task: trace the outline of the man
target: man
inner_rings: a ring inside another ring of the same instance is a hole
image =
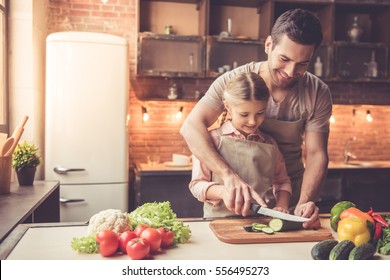
[[[241,179],[219,155],[210,137],[207,129],[215,122],[223,109],[223,92],[226,82],[238,73],[248,71],[257,73],[265,80],[271,96],[267,104],[266,118],[261,129],[272,136],[277,142],[286,162],[287,171],[292,183],[293,192],[290,205],[295,207],[294,214],[305,217],[310,217],[310,221],[304,223],[304,227],[319,227],[318,216],[318,209],[314,203],[319,195],[322,183],[326,176],[328,160],[327,146],[329,133],[329,120],[332,110],[331,94],[328,87],[319,79],[307,71],[311,59],[322,40],[321,26],[317,17],[310,12],[300,9],[294,9],[286,12],[278,18],[265,42],[265,51],[268,56],[267,61],[248,63],[222,75],[212,84],[204,97],[198,102],[185,121],[180,131],[193,154],[210,169],[224,180],[224,186],[229,190],[229,202],[227,208],[238,214],[247,215],[249,211],[250,201],[254,200],[263,206],[268,206],[252,188]],[[304,168],[302,161],[302,140],[305,144],[306,168]]]

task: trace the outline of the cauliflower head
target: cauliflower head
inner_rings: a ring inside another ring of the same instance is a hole
[[[98,232],[102,230],[109,229],[114,231],[118,235],[127,230],[131,230],[132,228],[128,214],[118,209],[107,209],[100,212],[94,215],[90,218],[89,223],[87,230],[87,235],[95,237]]]

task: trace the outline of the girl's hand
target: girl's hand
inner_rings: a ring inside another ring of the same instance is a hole
[[[273,210],[274,210],[288,214],[289,214],[289,210],[287,208],[279,207],[274,207]]]

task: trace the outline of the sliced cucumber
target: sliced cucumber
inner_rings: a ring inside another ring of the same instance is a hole
[[[265,224],[259,223],[253,223],[252,225],[252,229],[256,231],[260,231],[263,229],[261,228],[269,227]]]
[[[283,227],[283,221],[280,219],[275,218],[270,220],[268,226],[269,224],[269,227],[275,231],[281,231],[281,230]]]
[[[261,231],[267,234],[273,234],[274,232],[274,230],[272,228],[268,227],[264,227],[260,229],[262,230]]]

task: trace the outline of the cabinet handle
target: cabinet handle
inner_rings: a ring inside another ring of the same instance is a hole
[[[86,200],[84,199],[71,199],[60,197],[59,201],[61,202],[59,203],[65,203],[63,204],[70,203],[79,202],[83,202]]]
[[[57,167],[53,167],[55,168],[53,169],[55,173],[60,174],[67,174],[68,172],[85,171],[85,169],[83,168],[68,168],[59,166],[55,166]]]

